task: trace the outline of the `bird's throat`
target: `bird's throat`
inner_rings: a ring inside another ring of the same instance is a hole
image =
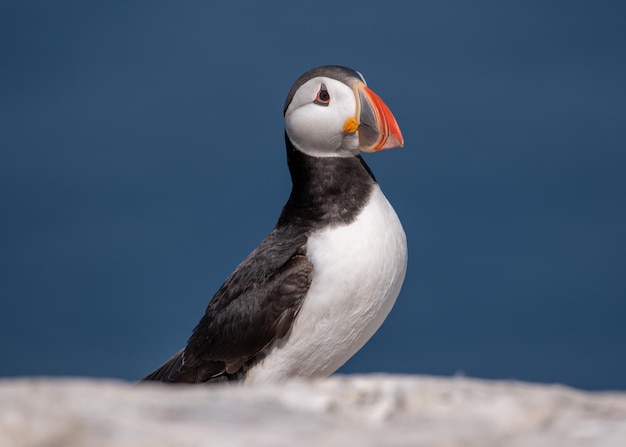
[[[285,133],[288,164],[292,180],[292,192],[279,220],[279,224],[296,219],[305,225],[334,224],[347,224],[353,221],[366,203],[376,182],[370,170],[360,156],[348,157],[315,157],[307,155],[296,149]]]

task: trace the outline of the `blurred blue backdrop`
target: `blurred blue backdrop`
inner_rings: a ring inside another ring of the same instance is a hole
[[[558,382],[588,389],[626,389],[626,35],[624,2],[535,1],[470,3],[462,0],[410,2],[165,2],[4,1],[0,6],[0,375],[82,375],[138,379],[183,346],[219,284],[272,228],[289,193],[290,182],[284,156],[282,106],[291,84],[303,71],[320,64],[343,64],[359,70],[398,118],[407,146],[365,157],[404,224],[410,244],[410,263],[405,285],[392,314],[371,342],[341,369],[342,373],[371,372],[415,373]]]

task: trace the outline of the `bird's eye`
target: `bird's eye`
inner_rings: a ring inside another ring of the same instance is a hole
[[[330,96],[326,87],[324,84],[321,84],[320,88],[318,92],[314,101],[317,104],[321,105],[328,106],[330,102]]]

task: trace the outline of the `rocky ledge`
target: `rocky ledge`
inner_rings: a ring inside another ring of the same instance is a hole
[[[417,376],[378,376],[336,376],[320,381],[295,381],[283,384],[260,386],[170,386],[157,384],[137,386],[129,383],[103,380],[26,378],[0,380],[0,446],[25,447],[61,447],[256,446],[354,446],[365,447],[413,446],[478,446],[482,447],[531,446],[585,446],[626,447],[626,393],[588,393],[557,385],[540,385],[517,382]]]

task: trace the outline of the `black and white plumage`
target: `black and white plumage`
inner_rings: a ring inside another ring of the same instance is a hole
[[[234,271],[215,294],[185,348],[142,380],[170,382],[213,382],[235,380],[250,382],[274,382],[296,376],[323,377],[335,371],[362,347],[380,326],[393,306],[405,276],[407,260],[406,238],[399,219],[380,189],[372,173],[359,154],[403,145],[399,127],[386,105],[365,84],[363,77],[351,68],[324,65],[305,72],[290,89],[285,105],[285,136],[288,164],[293,184],[291,194],[274,228],[266,238]]]

